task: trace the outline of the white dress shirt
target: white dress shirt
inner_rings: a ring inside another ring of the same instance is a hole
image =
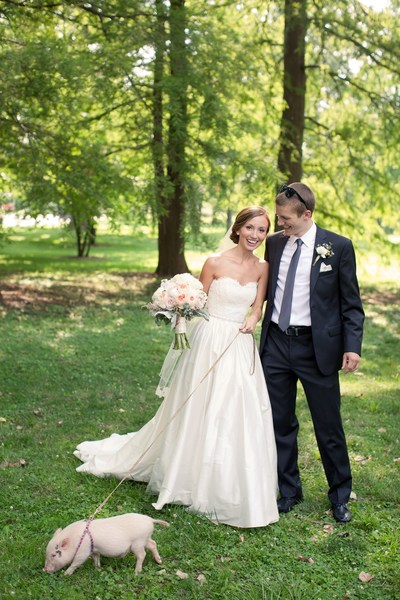
[[[316,224],[313,222],[309,230],[300,238],[303,243],[295,278],[290,321],[290,325],[299,326],[311,326],[310,300],[310,277],[312,260],[314,252],[316,233]],[[296,242],[298,238],[295,236],[290,236],[286,244],[282,254],[279,270],[274,302],[274,307],[272,317],[272,321],[278,323],[285,284],[290,262],[293,255],[297,247]]]

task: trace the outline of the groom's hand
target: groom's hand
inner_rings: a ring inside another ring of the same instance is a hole
[[[351,352],[345,352],[343,356],[342,369],[343,373],[346,374],[350,372],[353,372],[358,369],[360,362],[360,357],[357,353]]]

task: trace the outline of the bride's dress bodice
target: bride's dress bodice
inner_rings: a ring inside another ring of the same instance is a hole
[[[210,286],[208,294],[207,309],[211,316],[231,321],[239,322],[243,322],[246,317],[249,308],[255,299],[257,291],[257,282],[252,282],[242,285],[236,280],[228,277],[222,277],[213,280]]]

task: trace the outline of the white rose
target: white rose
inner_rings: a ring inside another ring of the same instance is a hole
[[[322,246],[316,249],[317,253],[324,258],[326,257],[329,252],[330,251],[326,248]]]
[[[166,308],[166,291],[161,288],[158,288],[152,297],[152,302],[158,306],[162,308]]]
[[[193,289],[202,289],[202,285],[200,281],[188,273],[183,273],[185,274],[177,274],[170,280],[180,286],[188,286]]]

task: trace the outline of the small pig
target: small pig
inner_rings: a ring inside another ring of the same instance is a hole
[[[83,536],[88,522],[83,520],[72,523],[63,529],[59,528],[54,534],[47,547],[45,565],[43,570],[48,573],[55,572],[70,564],[69,568],[65,571],[65,575],[70,575],[91,556],[96,567],[100,567],[100,556],[113,557],[123,557],[131,551],[137,558],[135,574],[140,573],[147,549],[151,551],[157,563],[161,564],[162,561],[158,553],[156,544],[151,538],[155,523],[168,527],[170,525],[166,521],[154,519],[145,515],[134,513],[129,513],[112,517],[96,519],[90,522],[88,529]]]

